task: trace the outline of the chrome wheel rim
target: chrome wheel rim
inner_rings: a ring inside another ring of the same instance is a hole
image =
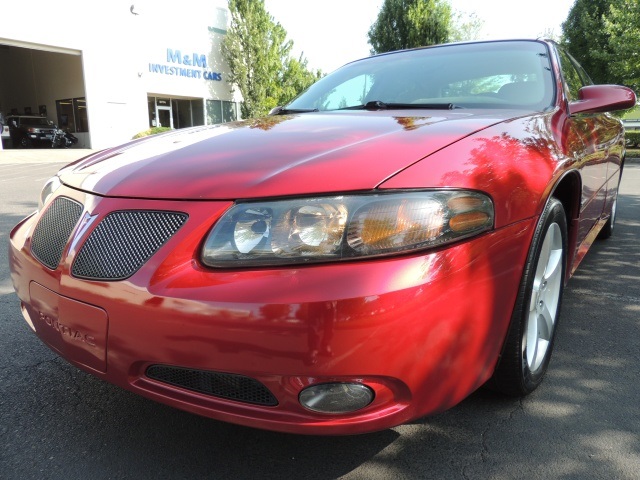
[[[529,369],[533,374],[542,366],[549,350],[555,327],[562,286],[562,275],[563,241],[560,226],[556,223],[552,223],[549,227],[545,235],[541,250],[536,267],[523,345],[526,346],[525,357]]]

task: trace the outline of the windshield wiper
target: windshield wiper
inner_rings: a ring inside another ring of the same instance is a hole
[[[400,109],[422,109],[445,110],[450,110],[458,108],[463,108],[450,103],[387,103],[375,100],[377,101],[370,101],[363,105],[341,108],[340,110],[377,110]]]
[[[269,115],[281,115],[301,113],[317,112],[319,111],[317,108],[313,109],[289,109],[282,107],[274,107],[269,113]]]
[[[443,110],[450,110],[460,108],[464,108],[450,103],[387,103],[375,100],[376,101],[370,101],[363,105],[358,105],[340,108],[336,110],[380,110],[403,109],[420,109]],[[317,112],[320,110],[316,108],[310,109],[290,109],[283,107],[276,107],[269,112],[269,115],[282,115],[304,113]]]

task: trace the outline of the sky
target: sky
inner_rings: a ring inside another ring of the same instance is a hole
[[[265,0],[265,7],[275,21],[280,23],[287,32],[288,38],[294,42],[293,54],[298,57],[301,53],[308,59],[308,67],[328,73],[349,61],[368,56],[370,52],[370,46],[367,39],[367,33],[371,25],[376,19],[383,0],[325,0],[319,1]],[[480,39],[523,38],[533,38],[550,33],[559,38],[561,32],[561,23],[564,22],[575,0],[448,0],[453,10],[468,14],[474,12],[484,23],[480,35]]]

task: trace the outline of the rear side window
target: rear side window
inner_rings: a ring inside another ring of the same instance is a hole
[[[593,83],[585,71],[567,52],[560,48],[558,50],[560,61],[560,66],[565,82],[565,90],[569,101],[579,100],[578,92],[583,86],[593,84]]]

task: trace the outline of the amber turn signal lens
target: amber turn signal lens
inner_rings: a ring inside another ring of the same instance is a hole
[[[455,212],[461,212],[465,211],[474,210],[482,207],[484,203],[482,198],[475,197],[465,195],[452,198],[448,200],[447,205],[449,209]]]
[[[449,221],[449,226],[452,231],[456,233],[461,233],[474,231],[474,230],[485,227],[490,224],[491,220],[490,216],[484,212],[468,212],[455,215]]]

